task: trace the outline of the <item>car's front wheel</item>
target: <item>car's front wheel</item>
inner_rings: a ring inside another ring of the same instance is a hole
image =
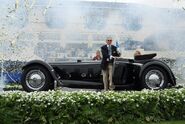
[[[168,83],[168,78],[166,73],[164,69],[157,66],[152,66],[147,68],[146,68],[143,73],[141,79],[141,88],[152,89],[157,90],[166,88]]]
[[[24,90],[29,92],[34,91],[45,91],[49,90],[52,82],[52,78],[49,72],[45,67],[38,65],[33,65],[35,66],[30,66],[24,69],[23,73],[22,74],[21,83],[23,87]]]

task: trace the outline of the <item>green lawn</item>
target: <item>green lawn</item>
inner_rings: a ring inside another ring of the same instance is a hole
[[[185,124],[185,120],[183,121],[168,121],[157,123],[151,123],[154,124]]]

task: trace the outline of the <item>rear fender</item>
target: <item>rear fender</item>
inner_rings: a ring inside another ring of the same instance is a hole
[[[141,69],[139,75],[140,80],[143,73],[143,71],[147,68],[151,66],[157,66],[163,68],[167,74],[170,82],[174,87],[176,84],[176,80],[174,75],[172,71],[169,67],[168,65],[163,62],[159,60],[153,60],[155,61],[151,61],[143,65]]]

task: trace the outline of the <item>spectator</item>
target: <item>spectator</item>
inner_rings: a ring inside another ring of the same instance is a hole
[[[99,50],[96,51],[96,56],[93,57],[93,60],[101,60],[101,58],[102,60],[101,55]]]
[[[134,58],[136,58],[136,57],[141,55],[141,52],[138,50],[136,50],[134,54]]]

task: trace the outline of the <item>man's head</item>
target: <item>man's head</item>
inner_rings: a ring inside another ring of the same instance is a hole
[[[112,43],[112,37],[107,37],[106,41],[107,45],[111,45]]]

